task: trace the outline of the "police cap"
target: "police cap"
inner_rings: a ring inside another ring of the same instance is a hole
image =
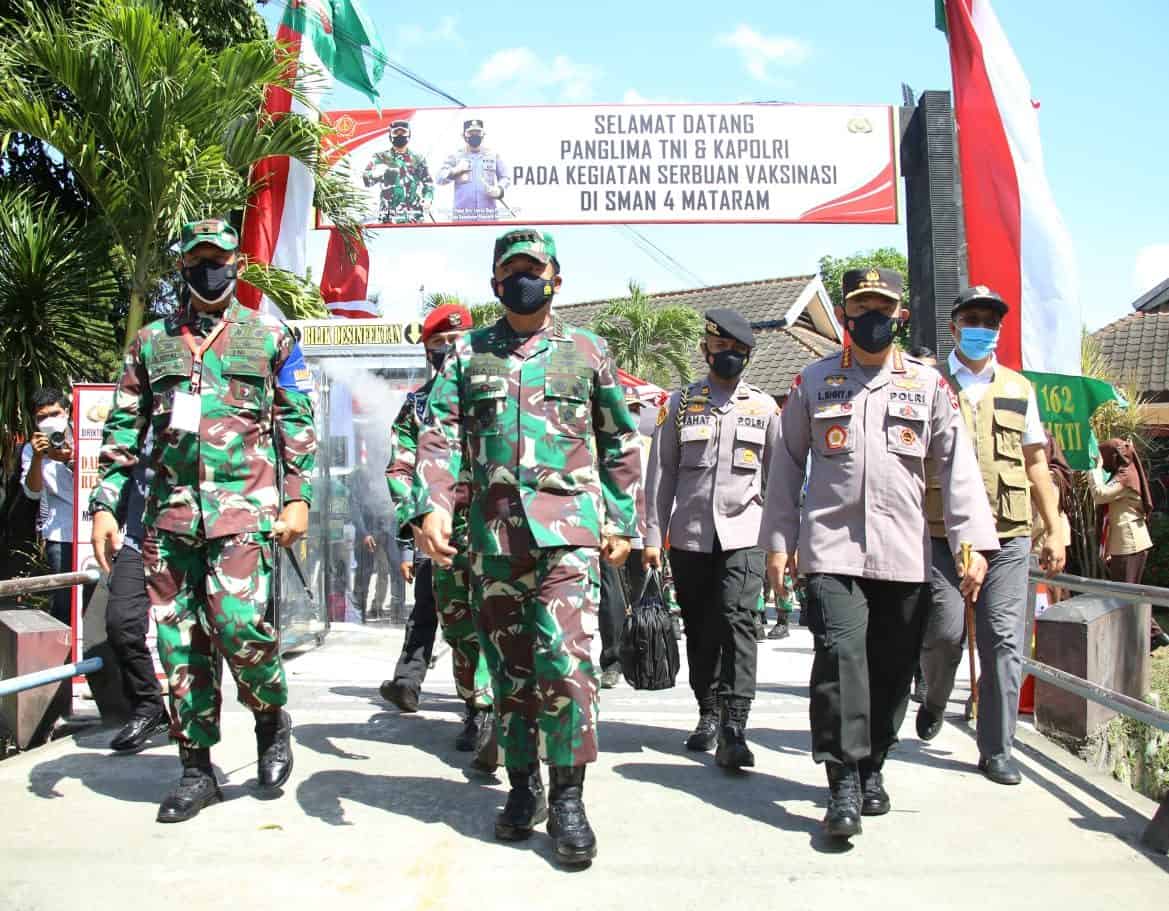
[[[967,307],[976,306],[983,306],[996,311],[1000,317],[1005,316],[1009,309],[1008,305],[998,293],[984,285],[976,285],[965,289],[959,294],[952,309],[951,318],[953,319],[959,311]]]
[[[481,131],[484,130],[484,123],[482,119],[475,118],[477,119],[469,119],[464,121],[463,127],[463,131],[466,132],[470,130],[476,129]]]
[[[403,129],[409,132],[410,128],[410,121],[401,119],[392,121],[389,125],[389,130],[391,131]]]
[[[842,278],[843,299],[846,301],[855,296],[868,293],[874,293],[901,302],[903,288],[903,280],[901,274],[895,270],[876,267],[865,267],[858,269],[852,269],[845,272]]]
[[[750,347],[754,347],[755,342],[753,333],[750,323],[735,310],[728,308],[716,308],[708,311],[704,314],[705,322],[705,330],[707,334],[729,339],[740,342]]]

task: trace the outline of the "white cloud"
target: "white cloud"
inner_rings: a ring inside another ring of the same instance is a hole
[[[734,31],[717,36],[715,40],[716,46],[732,48],[737,51],[748,73],[756,80],[762,82],[772,82],[776,80],[771,71],[773,67],[789,67],[799,65],[807,59],[811,53],[809,45],[799,39],[780,35],[768,36],[745,24],[739,24]]]
[[[497,104],[527,100],[554,101],[569,103],[590,101],[593,96],[593,84],[600,74],[599,68],[588,64],[577,63],[562,55],[546,60],[528,47],[499,50],[483,62],[472,81],[477,88],[504,93],[504,97],[493,99]]]
[[[395,33],[395,51],[393,56],[401,56],[408,49],[430,44],[443,43],[461,47],[465,43],[458,30],[458,17],[444,14],[439,20],[437,25],[432,28],[417,24],[406,24],[398,26]]]
[[[1148,244],[1139,250],[1135,260],[1133,278],[1135,292],[1139,296],[1157,285],[1169,277],[1169,243]]]

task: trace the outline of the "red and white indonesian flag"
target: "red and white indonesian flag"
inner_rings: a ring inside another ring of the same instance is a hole
[[[270,87],[265,98],[265,112],[276,118],[293,114],[316,120],[320,117],[314,107],[335,80],[365,93],[376,104],[376,86],[384,67],[384,56],[374,28],[355,0],[289,0],[276,35],[292,71],[308,74],[305,93],[313,107],[295,98],[285,89]],[[284,156],[262,160],[253,170],[252,179],[261,185],[250,201],[244,219],[241,249],[249,261],[267,263],[304,277],[307,272],[307,240],[313,217],[314,175],[304,164]],[[246,306],[280,312],[252,286],[240,283],[238,296]],[[332,284],[348,296],[357,292],[353,279]],[[360,292],[364,303],[368,272],[368,254],[365,258]],[[367,67],[364,49],[371,49],[371,65]],[[343,267],[341,260],[334,261],[334,272]],[[365,312],[348,312],[343,315],[372,315]]]
[[[970,284],[987,286],[999,292],[1010,306],[999,341],[997,356],[1007,366],[1031,371],[1080,375],[1082,319],[1077,270],[1071,240],[1054,201],[1043,164],[1037,105],[1032,99],[1030,85],[988,0],[944,0],[944,15],[939,1],[938,24],[949,36]]]

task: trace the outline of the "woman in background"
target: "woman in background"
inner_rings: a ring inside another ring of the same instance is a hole
[[[1105,554],[1110,578],[1114,581],[1140,584],[1152,545],[1147,522],[1153,508],[1151,493],[1144,468],[1131,442],[1115,438],[1101,444],[1097,469],[1088,474],[1097,508],[1097,529],[1105,543]],[[1151,625],[1151,649],[1169,644],[1169,638],[1153,618]],[[1107,481],[1102,478],[1100,468],[1109,475]]]

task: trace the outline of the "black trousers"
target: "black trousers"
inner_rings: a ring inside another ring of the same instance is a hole
[[[620,649],[625,618],[626,604],[624,585],[619,568],[600,560],[600,599],[598,623],[601,640],[600,666],[603,670],[620,663]]]
[[[106,609],[106,632],[109,645],[120,663],[123,693],[131,708],[131,717],[146,717],[164,710],[160,687],[151,655],[146,643],[150,603],[146,592],[142,554],[131,547],[123,546],[116,555],[109,580],[109,597]]]
[[[905,716],[911,682],[919,656],[926,601],[922,597],[923,583],[880,581],[842,575],[812,574],[808,579],[809,624],[814,636],[815,653],[810,682],[810,716],[814,758],[818,762],[833,761],[852,764],[871,756],[879,762],[896,741],[898,731]]]
[[[433,565],[431,560],[415,562],[414,597],[414,606],[405,628],[405,641],[393,677],[395,681],[408,682],[420,687],[426,675],[433,650],[438,627],[438,616],[433,591]]]
[[[751,699],[755,697],[757,653],[753,618],[764,577],[764,554],[758,547],[723,551],[716,538],[713,553],[705,553],[670,549],[670,562],[684,624],[690,684],[698,701],[711,694]]]

